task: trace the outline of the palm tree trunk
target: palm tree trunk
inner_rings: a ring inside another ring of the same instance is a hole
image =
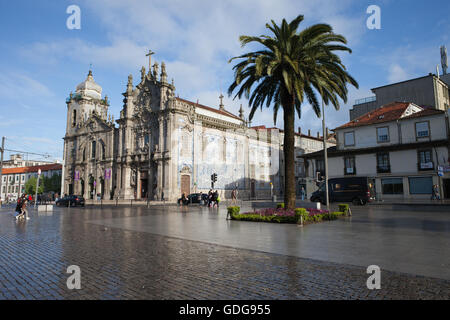
[[[294,99],[292,95],[288,95],[284,104],[283,102],[284,130],[284,144],[283,148],[284,154],[284,164],[285,162],[284,170],[285,190],[284,201],[286,209],[294,209],[295,207],[295,136],[295,118]]]

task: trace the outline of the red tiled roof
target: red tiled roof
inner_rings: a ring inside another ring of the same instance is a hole
[[[180,98],[175,98],[178,100],[192,105],[196,107],[202,108],[213,112],[217,113],[234,118],[239,120],[243,120],[242,119],[235,115],[227,111],[224,111],[220,110],[210,107],[196,103]]]
[[[25,167],[9,168],[5,168],[2,170],[2,174],[14,174],[25,173],[38,172],[39,168],[42,171],[59,170],[63,169],[61,164],[49,164],[47,165],[31,166]]]
[[[333,130],[340,129],[362,126],[391,121],[398,120],[411,103],[408,102],[395,102],[388,104],[367,113]]]

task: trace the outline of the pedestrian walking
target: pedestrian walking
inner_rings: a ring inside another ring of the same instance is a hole
[[[207,200],[208,198],[207,205],[209,207],[211,207],[212,199],[213,195],[212,190],[211,188],[208,193],[208,197]]]
[[[220,196],[218,192],[218,190],[216,190],[215,193],[215,205],[218,209],[219,205],[220,200],[221,202]]]
[[[237,192],[236,188],[234,189],[233,189],[231,194],[232,200],[232,206],[233,204],[236,205],[237,203]]]
[[[303,202],[305,199],[306,192],[304,187],[302,185],[301,190],[301,198]]]
[[[439,190],[438,185],[437,186],[436,184],[432,186],[432,193],[431,200],[440,200]]]

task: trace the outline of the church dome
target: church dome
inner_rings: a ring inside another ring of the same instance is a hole
[[[93,71],[89,70],[89,73],[86,79],[86,80],[79,84],[76,88],[76,93],[77,93],[83,96],[92,98],[97,99],[101,99],[102,89],[102,87],[95,82],[93,78],[92,72]]]

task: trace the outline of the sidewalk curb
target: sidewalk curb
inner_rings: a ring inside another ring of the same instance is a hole
[[[389,202],[383,203],[385,202],[382,202],[378,203],[371,203],[367,205],[372,206],[390,206],[388,205],[394,206],[392,205],[399,206],[421,206],[440,207],[450,207],[450,203],[405,203],[393,202]]]

